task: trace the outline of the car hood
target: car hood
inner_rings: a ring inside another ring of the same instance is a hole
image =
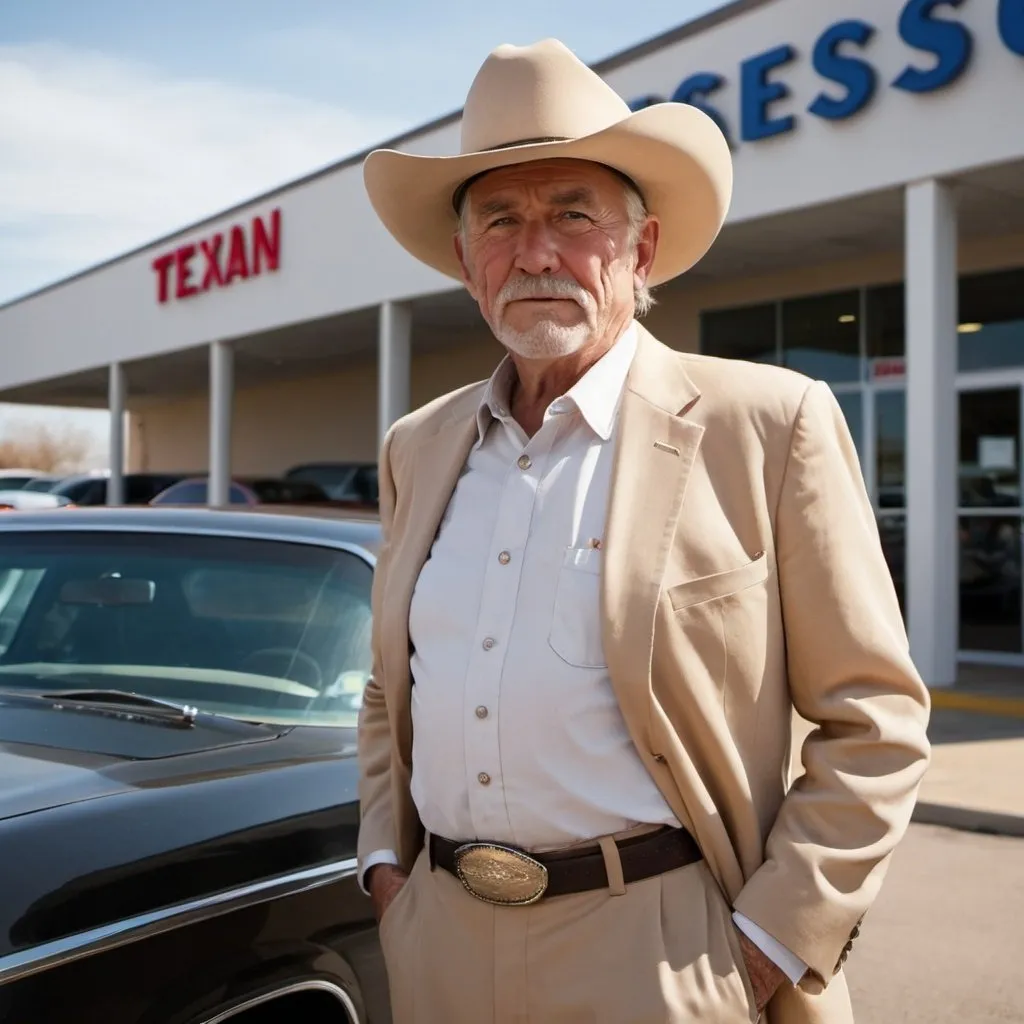
[[[120,711],[57,704],[26,694],[0,693],[0,819],[119,792],[132,786],[125,774],[139,776],[138,768],[128,774],[117,769],[140,762],[155,762],[144,776],[167,772],[166,759],[273,740],[287,730],[210,715],[199,715],[193,725],[187,728],[147,716],[143,708]]]
[[[231,889],[264,878],[354,855],[358,822],[356,743],[354,729],[258,726],[200,715],[192,728],[179,728],[138,718],[56,710],[51,704],[4,696],[0,708],[0,836],[5,868],[0,879],[0,967],[6,955],[137,915]]]

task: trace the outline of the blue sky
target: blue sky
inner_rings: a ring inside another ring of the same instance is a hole
[[[486,9],[479,0],[394,1],[380,4],[319,0],[0,0],[0,304],[460,107],[468,85],[486,54],[501,42],[527,43],[549,35],[562,39],[586,61],[596,61],[721,6],[722,0],[645,0],[641,5],[615,0],[517,0]],[[0,408],[0,431],[11,411]]]

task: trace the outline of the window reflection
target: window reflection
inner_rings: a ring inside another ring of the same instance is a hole
[[[859,313],[859,292],[853,291],[783,301],[782,307],[783,364],[814,378],[834,382],[857,382],[861,376]]]
[[[1019,446],[1020,442],[1020,395],[1018,387],[964,392],[959,397],[960,436],[959,497],[961,507],[1017,507],[1020,503]]]
[[[966,371],[1024,365],[1024,268],[967,277],[960,279],[959,294],[958,365],[961,371]]]
[[[776,308],[774,303],[758,305],[703,313],[701,319],[701,350],[706,354],[718,357],[735,358],[758,362],[777,363],[776,322]]]
[[[959,518],[960,642],[961,649],[1020,652],[1022,647],[1021,624],[1021,520],[1018,516],[1010,517],[984,515]]]
[[[905,559],[906,537],[906,517],[904,513],[883,514],[878,517],[878,526],[883,552],[892,577],[901,610],[906,618],[905,597]]]
[[[863,464],[863,402],[861,390],[837,393],[836,398],[845,418],[860,459]]]
[[[879,508],[901,508],[905,506],[905,466],[906,432],[905,391],[878,391],[875,395],[876,462],[876,480],[878,504]]]
[[[905,295],[903,283],[868,288],[866,297],[867,319],[867,354],[869,358],[887,358],[903,356],[905,351]]]

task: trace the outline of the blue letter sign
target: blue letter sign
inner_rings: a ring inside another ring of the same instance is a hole
[[[999,0],[998,22],[999,32],[1004,44],[1013,52],[1024,57],[1024,0]]]
[[[793,130],[795,120],[792,115],[773,119],[768,118],[767,108],[770,103],[789,96],[789,88],[781,82],[768,82],[768,75],[770,71],[793,60],[795,56],[795,50],[791,45],[785,44],[744,61],[741,66],[741,134],[744,141],[754,141]]]
[[[846,86],[846,96],[836,101],[822,92],[808,108],[809,112],[826,119],[835,120],[847,118],[858,112],[868,104],[875,91],[877,76],[871,65],[859,58],[841,55],[837,51],[840,44],[844,42],[854,43],[862,47],[871,39],[875,31],[874,26],[862,21],[850,20],[837,23],[831,27],[819,38],[813,53],[813,66],[822,77]]]
[[[714,104],[709,101],[727,82],[722,75],[707,71],[690,74],[677,87],[670,101],[691,104],[712,117],[734,149],[736,141],[753,142],[792,131],[797,123],[793,114],[771,116],[770,105],[791,95],[786,81],[773,78],[773,72],[796,59],[797,51],[791,44],[782,44],[740,62],[739,99],[740,128],[737,139],[728,128],[733,115],[720,96]],[[892,87],[916,94],[928,94],[949,85],[962,76],[972,59],[975,43],[970,28],[949,14],[965,5],[965,0],[890,0],[893,6],[903,4],[898,19],[898,35],[907,46],[926,54],[921,67],[909,63],[891,83]],[[816,40],[810,58],[819,77],[839,88],[818,92],[806,109],[809,113],[831,122],[850,118],[870,105],[879,87],[879,74],[864,53],[876,34],[876,26],[859,19],[846,19],[828,26]],[[997,17],[999,37],[1009,52],[1024,57],[1024,0],[979,0],[977,7]],[[629,105],[634,111],[665,99],[654,94],[635,98]]]
[[[917,93],[930,92],[949,84],[959,77],[968,64],[972,50],[972,37],[962,24],[932,17],[935,8],[942,6],[960,7],[964,0],[909,0],[899,19],[899,35],[908,45],[931,52],[937,57],[937,65],[926,72],[908,66],[892,83],[894,87]]]
[[[699,73],[686,78],[677,88],[670,99],[674,102],[687,103],[699,109],[713,119],[729,143],[731,149],[734,145],[727,125],[720,112],[710,105],[701,101],[724,85],[725,80],[722,76],[711,73]]]

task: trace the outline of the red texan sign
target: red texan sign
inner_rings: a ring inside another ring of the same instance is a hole
[[[157,277],[157,298],[160,303],[166,303],[169,298],[185,299],[207,291],[214,287],[226,287],[240,280],[278,269],[280,256],[281,210],[275,207],[267,219],[256,215],[248,225],[233,225],[227,234],[219,232],[196,243],[187,243],[154,259],[151,266]]]

